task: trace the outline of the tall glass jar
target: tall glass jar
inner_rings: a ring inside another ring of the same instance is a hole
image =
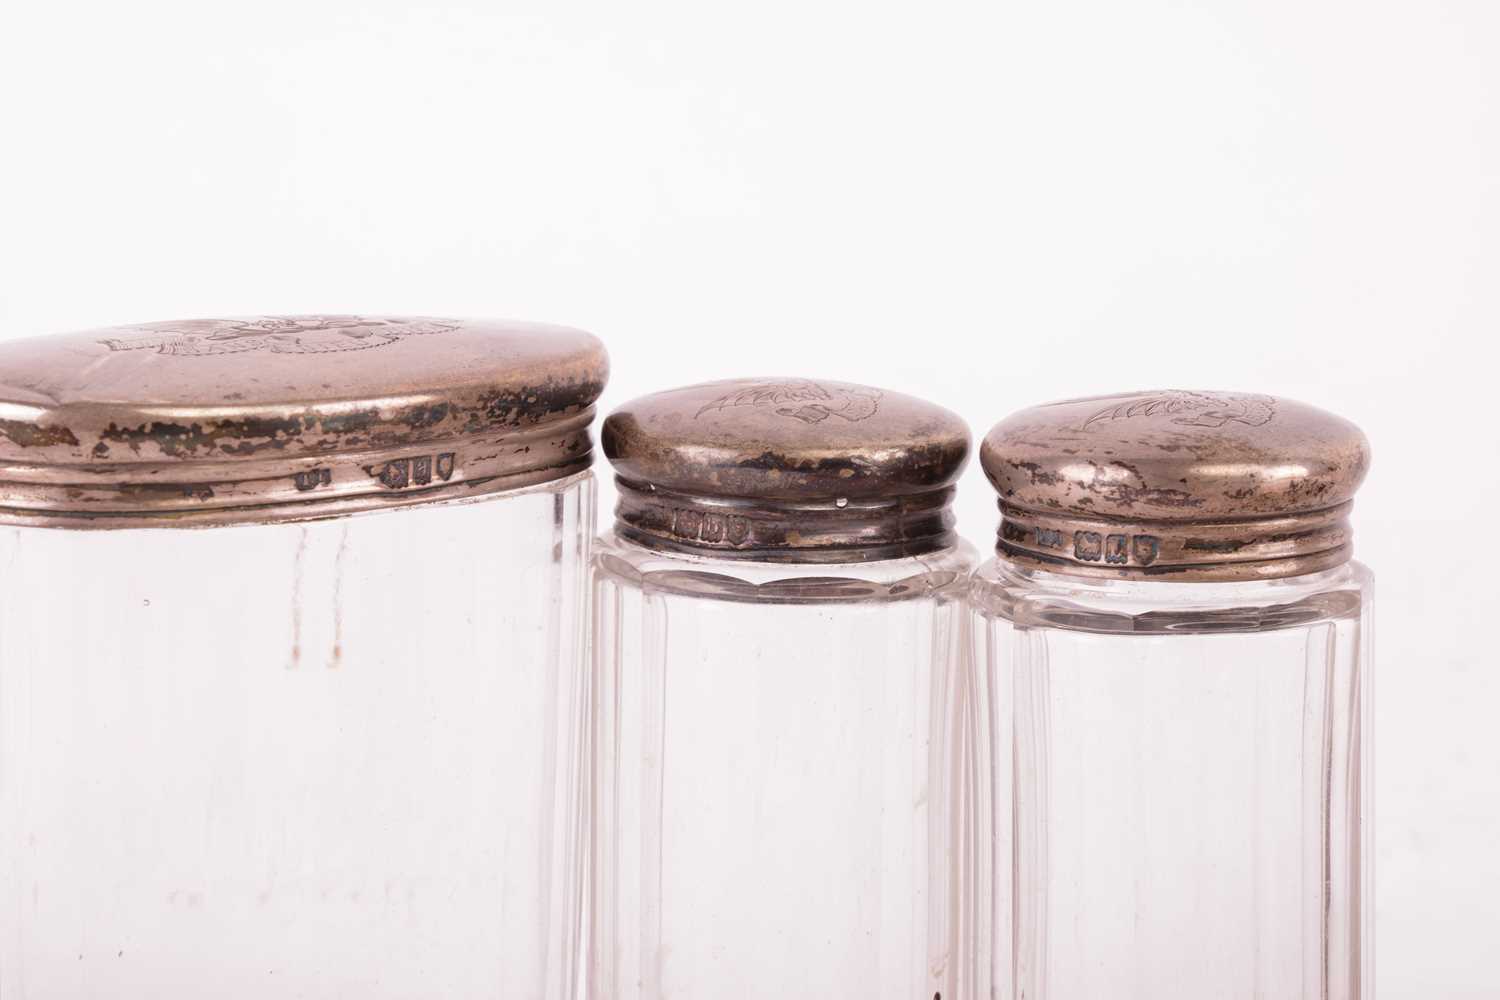
[[[1290,400],[1232,393],[1167,391],[1070,401],[1023,411],[998,424],[984,440],[981,463],[1000,496],[999,553],[972,578],[975,696],[968,701],[975,753],[966,766],[967,809],[987,831],[965,868],[991,899],[976,939],[988,943],[981,989],[1012,1000],[1162,1000],[1168,998],[1355,1000],[1372,997],[1370,842],[1370,574],[1350,558],[1349,508],[1368,465],[1368,442],[1348,421]]]
[[[770,379],[714,383],[645,397],[611,414],[602,436],[621,488],[616,527],[597,544],[593,588],[593,868],[588,996],[601,1000],[797,997],[862,1000],[949,996],[956,912],[965,893],[954,883],[958,680],[964,584],[975,558],[952,530],[952,485],[966,460],[970,439],[963,421],[941,408],[895,393],[826,381]]]
[[[581,823],[586,569],[595,516],[589,424],[608,366],[598,341],[580,331],[471,321],[321,316],[178,322],[16,342],[0,348],[0,802],[0,996],[22,1000],[137,997],[247,1000],[574,997],[584,861]]]

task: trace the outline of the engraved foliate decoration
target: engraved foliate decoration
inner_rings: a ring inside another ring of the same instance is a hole
[[[882,395],[881,390],[860,386],[816,382],[809,380],[778,380],[750,384],[736,389],[703,406],[696,414],[699,418],[705,413],[735,407],[747,406],[768,408],[780,415],[810,424],[822,422],[832,416],[851,422],[863,421],[877,412]]]
[[[1231,422],[1257,427],[1269,423],[1275,415],[1275,398],[1266,395],[1212,393],[1175,390],[1165,390],[1114,397],[1112,403],[1089,416],[1082,424],[1082,429],[1087,430],[1100,423],[1140,417],[1165,417],[1175,424],[1195,427],[1220,428]]]
[[[309,315],[226,319],[205,319],[150,323],[122,329],[140,332],[140,336],[112,337],[100,341],[114,351],[150,351],[164,355],[195,357],[264,351],[282,354],[323,354],[373,349],[391,344],[408,337],[432,335],[454,330],[463,325],[458,321],[416,317],[372,317],[337,315]]]

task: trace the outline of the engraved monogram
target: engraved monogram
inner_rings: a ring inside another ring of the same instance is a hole
[[[766,407],[783,416],[814,424],[833,416],[852,422],[866,419],[877,411],[882,394],[878,389],[834,383],[823,384],[807,380],[779,380],[746,384],[703,406],[694,417],[700,417],[707,412],[742,406]]]
[[[1117,401],[1084,420],[1082,428],[1086,430],[1096,423],[1138,417],[1169,416],[1172,423],[1188,426],[1219,428],[1230,422],[1237,422],[1252,426],[1261,426],[1272,420],[1275,414],[1275,398],[1262,395],[1240,395],[1174,390],[1167,390],[1113,398]]]
[[[451,331],[462,325],[457,321],[426,318],[394,318],[328,315],[191,320],[144,324],[130,328],[142,332],[138,337],[108,338],[100,341],[114,351],[150,350],[162,355],[205,356],[265,351],[287,354],[321,354],[370,349],[388,345],[411,336],[422,336]]]

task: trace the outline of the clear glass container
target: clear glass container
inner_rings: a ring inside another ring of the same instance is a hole
[[[1372,995],[1370,844],[1371,576],[1354,561],[1350,511],[1370,461],[1369,442],[1352,422],[1296,400],[1238,391],[1170,389],[1059,401],[1015,412],[990,430],[981,447],[981,463],[999,498],[997,556],[975,572],[970,591],[974,650],[963,812],[981,832],[964,868],[989,903],[973,940],[990,949],[973,963],[983,978],[969,994],[1016,1000],[1368,1000]]]
[[[583,864],[580,814],[586,559],[593,530],[594,480],[587,472],[550,484],[489,497],[302,523],[96,531],[0,526],[0,985],[6,1000],[220,997],[225,1000],[570,997]]]
[[[1282,579],[1214,583],[1082,578],[991,559],[975,573],[971,590],[975,691],[966,796],[984,834],[966,864],[974,883],[996,887],[975,939],[992,942],[977,993],[1015,1000],[1163,1000],[1167,998],[1354,1000],[1372,996],[1370,825],[1371,577],[1359,563]]]
[[[583,832],[588,557],[595,526],[591,423],[609,368],[603,344],[582,330],[497,320],[319,314],[169,320],[0,343],[0,805],[0,996],[8,1000],[310,1000],[427,998],[575,1000],[586,859]]]
[[[860,563],[790,564],[657,551],[609,534],[596,543],[593,577],[592,776],[592,881],[588,996],[597,1000],[799,997],[902,1000],[953,996],[953,934],[973,894],[955,880],[956,764],[965,582],[976,558],[966,542],[922,555]]]

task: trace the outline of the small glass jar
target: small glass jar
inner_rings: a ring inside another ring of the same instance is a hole
[[[606,420],[602,440],[619,476],[617,527],[596,544],[593,592],[593,867],[588,996],[597,1000],[798,997],[904,1000],[949,995],[960,886],[954,885],[958,680],[964,584],[975,557],[952,531],[952,485],[966,461],[970,439],[963,421],[943,409],[896,393],[826,381],[779,379],[713,383],[650,396],[623,406]]]
[[[573,997],[584,860],[581,822],[586,568],[595,515],[589,427],[608,364],[597,340],[579,331],[471,321],[319,316],[176,322],[17,342],[0,346],[0,565],[0,906],[0,996],[23,998],[215,997],[235,1000]]]
[[[989,943],[980,994],[1020,1000],[1161,1000],[1165,998],[1356,1000],[1372,996],[1370,836],[1370,574],[1350,558],[1349,508],[1368,465],[1368,442],[1352,423],[1288,399],[1226,393],[1170,391],[1076,400],[1025,410],[998,424],[983,442],[982,465],[1001,496],[998,554],[972,578],[975,695],[969,702],[976,749],[967,810],[986,833],[964,863],[990,901],[977,940]]]

